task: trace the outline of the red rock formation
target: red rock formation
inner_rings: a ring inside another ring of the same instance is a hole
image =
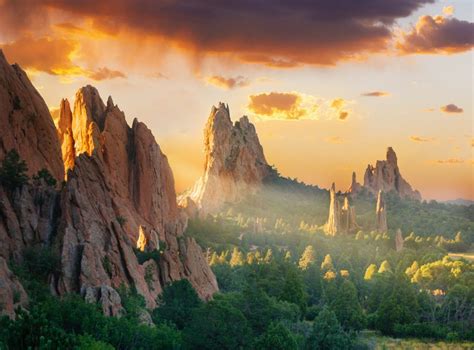
[[[362,185],[356,181],[356,174],[354,171],[352,174],[352,178],[351,185],[348,190],[347,192],[351,194],[355,194],[359,193],[362,189]]]
[[[122,312],[120,297],[115,289],[121,285],[134,286],[145,298],[148,307],[154,307],[156,298],[166,283],[183,278],[188,278],[202,299],[208,299],[218,290],[216,280],[205,259],[201,249],[194,240],[183,236],[186,220],[177,207],[173,176],[167,160],[148,128],[137,120],[129,127],[123,114],[110,98],[105,106],[96,89],[88,86],[78,91],[72,113],[67,100],[62,101],[56,131],[49,112],[39,110],[45,106],[39,94],[30,91],[31,83],[22,81],[27,76],[18,68],[7,67],[0,61],[0,86],[0,101],[6,101],[17,109],[16,98],[4,99],[11,94],[19,97],[21,109],[13,110],[5,104],[0,105],[0,119],[12,133],[0,131],[0,146],[20,147],[20,154],[33,169],[48,168],[60,180],[64,175],[61,157],[68,171],[67,182],[60,192],[38,181],[32,182],[10,193],[0,186],[0,258],[21,262],[23,248],[36,245],[49,246],[58,251],[61,262],[61,272],[50,277],[52,293],[60,295],[70,292],[80,292],[87,300],[101,303],[105,314],[116,315]],[[160,249],[159,260],[149,260],[140,266],[134,251],[140,232],[145,236],[144,250]],[[35,109],[40,111],[31,121],[24,118],[22,113]],[[27,148],[28,140],[23,140],[21,135],[30,137],[38,147]],[[9,277],[7,291],[15,287],[16,282]],[[10,298],[2,289],[0,297]],[[7,147],[0,152],[0,162]],[[37,128],[30,128],[30,121]]]
[[[255,191],[259,186],[264,178],[270,174],[271,169],[267,163],[254,126],[245,115],[233,125],[230,116],[228,107],[221,102],[218,107],[213,106],[204,131],[205,161],[204,173],[191,190],[183,195],[181,203],[188,196],[196,203],[202,213],[214,212],[225,202],[239,201],[244,195]]]
[[[382,190],[379,190],[377,198],[376,211],[376,231],[379,232],[384,233],[382,232],[387,232],[388,229],[387,224],[387,217],[385,203],[383,196]]]
[[[62,180],[64,172],[59,145],[55,136],[56,131],[48,108],[36,89],[32,85],[24,71],[17,65],[9,65],[0,49],[0,156],[1,160],[9,150],[16,149],[21,158],[28,161],[29,175],[36,174],[41,168],[47,168],[54,177]]]
[[[390,146],[387,150],[386,160],[380,160],[376,162],[376,166],[368,165],[364,177],[364,187],[374,194],[381,190],[385,192],[395,191],[400,197],[421,200],[421,195],[417,190],[413,190],[409,183],[404,179],[400,173],[397,161],[397,157],[393,149]]]
[[[349,205],[349,201],[348,196],[344,197],[344,203],[341,209],[340,220],[342,232],[348,233],[352,233],[359,228],[356,221],[356,216],[355,207]]]

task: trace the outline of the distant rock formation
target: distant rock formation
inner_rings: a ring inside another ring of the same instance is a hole
[[[59,255],[61,271],[50,276],[50,288],[53,294],[62,295],[72,292],[81,293],[86,300],[101,303],[105,314],[116,315],[122,312],[120,297],[115,289],[122,285],[133,286],[144,297],[148,307],[154,307],[156,298],[166,283],[184,278],[189,280],[201,298],[209,299],[218,289],[215,277],[209,267],[202,251],[193,238],[183,237],[186,219],[177,206],[173,176],[166,157],[161,151],[150,130],[135,119],[130,128],[123,114],[110,98],[105,106],[95,88],[87,86],[78,91],[72,113],[68,100],[62,100],[56,130],[44,102],[19,68],[6,68],[0,58],[0,102],[0,118],[2,125],[0,132],[0,162],[10,147],[18,149],[31,169],[47,168],[58,179],[64,179],[64,168],[67,172],[67,181],[60,191],[40,181],[33,181],[11,192],[0,186],[0,259],[21,262],[23,250],[27,247],[40,246],[50,247]],[[7,270],[0,266],[0,279],[6,280],[7,288],[0,288],[0,300],[6,300],[8,305],[12,305],[9,290],[20,290],[18,283]],[[160,249],[160,261],[150,259],[140,265],[134,251],[138,241],[139,250],[149,251]],[[27,117],[30,111],[38,111],[34,116]],[[145,281],[145,271],[149,277]]]
[[[382,232],[387,232],[388,229],[387,224],[387,217],[385,203],[383,196],[382,190],[379,190],[377,198],[376,211],[376,231],[379,232],[384,233]]]
[[[397,252],[403,250],[404,244],[404,239],[402,233],[400,229],[397,229],[397,231],[395,237],[395,247]]]
[[[354,171],[352,174],[352,179],[351,184],[347,192],[351,194],[356,194],[360,192],[362,188],[362,186],[356,179],[356,174]]]
[[[349,201],[347,197],[344,198],[344,204],[342,208],[336,195],[335,186],[334,182],[331,187],[329,192],[330,196],[329,213],[327,222],[324,227],[324,230],[327,235],[334,236],[341,233],[350,233],[357,229],[358,227],[356,220],[355,208],[349,205]]]
[[[217,108],[213,106],[204,131],[205,164],[204,173],[191,190],[182,195],[180,199],[180,205],[183,205],[185,198],[190,197],[196,204],[202,214],[210,213],[219,209],[223,203],[238,201],[244,196],[255,191],[262,182],[264,178],[270,174],[271,168],[267,163],[254,126],[245,115],[233,124],[230,118],[229,107],[220,102]]]
[[[409,198],[419,200],[421,200],[421,195],[417,190],[413,190],[411,186],[402,176],[398,166],[396,152],[389,146],[387,150],[386,160],[377,160],[375,167],[369,164],[364,175],[364,188],[375,194],[381,190],[387,193],[394,190],[401,198]]]

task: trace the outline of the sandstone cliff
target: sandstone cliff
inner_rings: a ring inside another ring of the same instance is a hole
[[[204,142],[205,158],[204,173],[191,190],[184,194],[181,199],[180,204],[184,202],[186,197],[190,197],[196,204],[203,214],[216,211],[223,203],[237,201],[247,194],[255,191],[262,182],[264,178],[270,174],[271,169],[266,160],[254,126],[245,115],[233,124],[230,118],[228,106],[220,103],[217,108],[213,106],[204,131]]]
[[[386,160],[377,160],[375,167],[368,164],[364,177],[364,188],[376,195],[381,190],[386,193],[392,191],[396,192],[401,198],[410,198],[418,200],[421,200],[421,195],[417,190],[413,190],[411,186],[402,176],[399,169],[395,151],[390,146],[387,150]]]
[[[67,100],[62,100],[56,131],[47,108],[36,115],[34,127],[25,129],[29,119],[9,117],[10,110],[1,110],[0,119],[6,123],[4,130],[12,130],[13,135],[7,132],[0,133],[0,145],[7,146],[0,155],[0,162],[9,147],[24,149],[20,154],[31,169],[48,168],[59,180],[64,177],[64,167],[67,172],[67,181],[60,191],[39,181],[33,181],[9,193],[0,185],[0,258],[21,263],[23,250],[27,247],[44,246],[49,247],[60,256],[60,270],[49,277],[51,292],[60,295],[70,292],[80,292],[87,301],[100,302],[106,314],[114,315],[122,313],[121,301],[116,289],[119,285],[134,286],[145,299],[148,307],[154,307],[156,298],[166,283],[187,277],[202,299],[208,299],[218,290],[216,280],[205,259],[201,249],[193,239],[183,236],[187,220],[177,207],[173,176],[167,160],[148,127],[134,119],[130,128],[123,114],[111,99],[105,105],[94,87],[88,86],[77,91],[73,112]],[[8,270],[2,268],[0,274],[8,283],[9,288],[0,290],[0,299],[8,299],[7,305],[14,305],[9,290],[21,290]],[[6,86],[4,96],[11,96],[10,88],[21,98],[28,95],[31,84],[25,82],[21,85],[2,85],[0,91]],[[157,258],[139,263],[135,248],[141,239],[140,250],[158,250]],[[17,70],[1,67],[0,81],[10,81]],[[34,90],[35,105],[46,107],[38,93]],[[26,135],[36,142],[36,147],[26,148],[27,140],[22,140]],[[31,109],[30,100],[25,100],[22,111]],[[13,116],[23,116],[18,109]]]

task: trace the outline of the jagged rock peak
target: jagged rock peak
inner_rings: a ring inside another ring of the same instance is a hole
[[[350,186],[347,192],[347,193],[352,194],[356,194],[360,192],[362,188],[362,185],[358,182],[357,181],[355,172],[353,172],[352,175],[351,185]]]
[[[379,190],[377,198],[376,211],[376,231],[379,232],[387,232],[388,228],[387,223],[387,216],[385,202],[382,190]]]
[[[329,191],[330,197],[329,212],[328,219],[324,227],[324,232],[328,235],[334,236],[341,233],[350,233],[355,231],[359,227],[356,222],[356,217],[355,208],[349,204],[349,199],[346,194],[342,207],[336,195],[335,183],[333,183]]]
[[[13,149],[17,151],[22,159],[27,162],[29,176],[37,173],[40,169],[45,168],[58,180],[62,180],[64,173],[60,147],[56,139],[56,133],[53,121],[47,105],[29,80],[26,73],[17,65],[10,65],[7,61],[5,55],[0,51],[0,162],[6,153]]]
[[[190,197],[203,214],[216,211],[225,202],[239,201],[246,194],[253,192],[260,186],[264,178],[270,174],[271,168],[267,162],[254,125],[249,120],[245,115],[233,124],[231,120],[228,105],[220,102],[217,107],[213,106],[204,130],[204,144],[205,156],[204,173],[191,190],[182,195],[179,203],[184,205],[186,197]]]
[[[389,192],[393,191],[403,198],[410,198],[418,200],[421,200],[421,194],[416,190],[412,189],[411,185],[403,178],[398,167],[397,156],[392,147],[388,147],[386,156],[386,160],[377,160],[375,167],[369,164],[364,175],[364,188],[373,193],[373,194],[377,194],[380,189],[385,192]]]
[[[398,228],[395,237],[395,248],[397,252],[403,250],[404,244],[404,239],[400,228]]]

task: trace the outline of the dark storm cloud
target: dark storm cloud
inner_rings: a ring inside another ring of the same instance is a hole
[[[332,65],[341,60],[359,58],[365,54],[384,50],[391,37],[391,26],[396,19],[408,16],[414,11],[433,0],[400,0],[396,1],[376,0],[280,0],[276,1],[262,0],[190,0],[182,1],[166,0],[160,1],[148,0],[84,1],[60,0],[4,0],[0,6],[1,20],[10,22],[20,13],[34,13],[36,17],[53,10],[61,10],[80,18],[85,17],[92,19],[96,27],[111,33],[116,33],[122,29],[135,31],[148,35],[164,38],[181,48],[194,52],[213,54],[231,54],[242,61],[258,63],[279,67],[290,67],[302,64]],[[18,30],[24,30],[30,25],[28,21],[14,26]],[[38,25],[32,20],[31,26]]]

